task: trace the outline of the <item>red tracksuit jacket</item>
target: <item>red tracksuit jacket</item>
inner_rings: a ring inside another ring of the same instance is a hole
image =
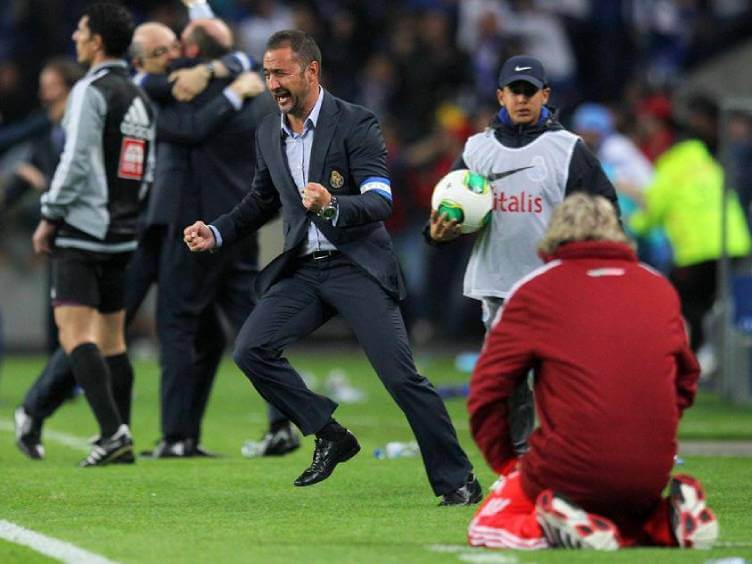
[[[548,263],[517,284],[489,335],[472,377],[468,403],[472,435],[490,466],[500,473],[514,457],[508,431],[506,403],[516,385],[533,368],[535,397],[539,426],[529,439],[530,450],[520,461],[523,490],[533,501],[542,489],[553,488],[592,512],[642,514],[655,505],[672,469],[679,416],[693,401],[700,369],[690,350],[676,292],[665,278],[638,262],[633,251],[623,243],[586,241],[562,245]]]

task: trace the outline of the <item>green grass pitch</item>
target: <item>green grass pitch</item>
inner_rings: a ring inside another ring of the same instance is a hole
[[[688,457],[681,470],[698,476],[707,488],[711,505],[720,517],[722,547],[708,552],[646,549],[625,550],[615,554],[554,551],[527,553],[466,548],[465,530],[474,508],[439,508],[430,490],[419,458],[375,460],[372,450],[391,440],[412,440],[407,424],[359,352],[323,353],[295,351],[289,356],[295,366],[313,374],[321,384],[331,368],[344,368],[353,384],[366,390],[367,402],[340,406],[336,417],[357,435],[364,449],[351,461],[338,467],[331,479],[311,488],[295,489],[291,482],[310,462],[313,441],[308,437],[300,450],[284,458],[246,460],[239,454],[244,439],[258,439],[266,424],[262,404],[246,380],[228,359],[221,368],[204,425],[204,446],[223,455],[220,459],[140,460],[136,465],[86,469],[75,468],[86,451],[51,440],[54,434],[86,438],[96,433],[95,423],[82,397],[67,404],[47,424],[46,461],[34,462],[25,459],[13,444],[12,412],[43,364],[43,358],[6,358],[0,377],[0,518],[120,562],[350,562],[354,563],[423,562],[698,562],[734,556],[752,559],[752,458]],[[752,410],[732,408],[704,394],[682,423],[682,438],[752,439]],[[137,362],[133,429],[137,450],[151,447],[158,436],[158,370],[155,362]],[[485,488],[495,480],[469,438],[464,400],[453,399],[446,402],[463,442]],[[450,356],[419,357],[419,366],[437,385],[464,382],[468,375],[455,372]],[[21,546],[0,540],[0,563],[48,562],[47,558]]]

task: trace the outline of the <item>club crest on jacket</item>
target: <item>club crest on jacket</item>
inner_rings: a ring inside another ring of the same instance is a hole
[[[337,170],[332,170],[330,174],[329,183],[332,189],[338,190],[343,187],[344,183],[344,178],[342,174]]]

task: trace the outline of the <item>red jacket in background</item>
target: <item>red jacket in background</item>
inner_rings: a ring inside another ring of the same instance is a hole
[[[589,510],[605,515],[642,513],[654,506],[669,478],[676,449],[676,435],[680,414],[693,403],[700,368],[689,348],[677,294],[666,279],[638,262],[633,251],[623,243],[587,241],[561,245],[551,261],[520,282],[508,299],[499,319],[489,334],[472,377],[469,398],[471,430],[475,440],[490,466],[500,472],[514,456],[507,421],[507,401],[516,385],[533,368],[536,407],[540,426],[531,434],[529,451],[520,461],[523,490],[532,501],[542,489],[553,488]]]

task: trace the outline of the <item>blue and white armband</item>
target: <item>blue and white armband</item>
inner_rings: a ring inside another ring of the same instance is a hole
[[[360,188],[361,195],[374,190],[375,192],[390,202],[392,202],[392,194],[390,184],[390,179],[383,177],[368,177],[361,183]]]

